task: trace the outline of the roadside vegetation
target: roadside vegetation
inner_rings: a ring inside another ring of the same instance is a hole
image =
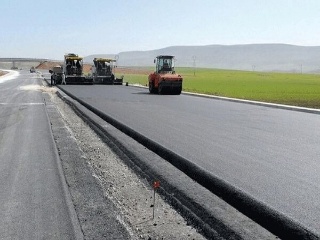
[[[263,72],[227,70],[207,69],[202,69],[184,68],[176,68],[176,72],[182,75],[184,79],[183,86],[184,91],[209,94],[213,95],[259,101],[277,103],[291,105],[314,108],[320,108],[320,74],[314,74],[286,73]],[[146,86],[148,81],[148,72],[153,72],[152,68],[147,68],[145,73],[131,71],[127,74],[125,70],[121,73],[121,69],[117,69],[117,74],[124,75],[124,82],[137,83]]]

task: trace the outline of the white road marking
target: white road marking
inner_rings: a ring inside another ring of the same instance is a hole
[[[25,106],[40,105],[44,105],[44,103],[0,103],[0,105],[4,105],[17,106]]]

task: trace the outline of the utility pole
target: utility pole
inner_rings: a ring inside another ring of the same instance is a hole
[[[115,55],[115,65],[113,66],[114,70],[114,75],[115,73],[116,72],[118,71],[116,70],[118,66],[119,55]]]
[[[119,55],[115,55],[116,65],[117,66],[118,65]]]
[[[196,56],[192,56],[193,61],[194,75],[195,77],[196,63]]]
[[[175,58],[173,58],[174,63],[173,67],[174,65],[174,69],[173,69],[175,73],[176,61],[178,60]]]

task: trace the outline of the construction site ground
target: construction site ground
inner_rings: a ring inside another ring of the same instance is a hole
[[[89,126],[63,101],[56,94],[56,88],[44,85],[43,89],[49,96],[50,100],[55,106],[61,116],[70,137],[76,144],[81,157],[85,162],[86,167],[91,169],[92,176],[100,187],[107,201],[111,201],[117,210],[117,219],[127,230],[131,239],[205,239],[197,230],[190,226],[187,221],[157,194],[155,199],[154,218],[153,215],[154,193],[152,187],[152,183],[148,182],[135,174]],[[88,209],[84,212],[90,216],[79,218],[86,239],[93,239],[92,236],[98,237],[100,233],[92,229],[94,227],[98,231],[101,224],[101,217],[94,218],[89,214]],[[78,179],[71,179],[69,174],[74,174],[74,170],[68,169],[68,165],[63,158],[65,149],[57,141],[57,146],[62,159],[62,164],[65,170],[66,177],[72,196],[76,203],[80,190],[78,189],[72,189],[72,183],[80,180]],[[58,132],[52,131],[56,140],[60,138],[59,133],[61,127],[54,126],[54,121],[50,121],[53,129],[57,127]],[[93,211],[98,208],[93,201],[89,206]],[[81,204],[76,204],[76,211],[81,213]],[[88,187],[83,191],[90,195],[92,190]],[[111,226],[104,226],[105,230],[99,230],[106,233]],[[107,236],[98,239],[109,239]]]

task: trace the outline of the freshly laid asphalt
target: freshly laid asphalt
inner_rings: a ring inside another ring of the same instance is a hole
[[[274,108],[197,97],[185,95],[176,96],[166,95],[149,95],[147,90],[133,87],[119,86],[68,86],[61,86],[64,89],[103,112],[156,142],[189,160],[218,177],[224,180],[274,209],[282,213],[315,232],[320,234],[320,217],[319,213],[320,207],[319,192],[320,180],[318,159],[320,155],[320,134],[319,130],[320,122],[320,115]]]

